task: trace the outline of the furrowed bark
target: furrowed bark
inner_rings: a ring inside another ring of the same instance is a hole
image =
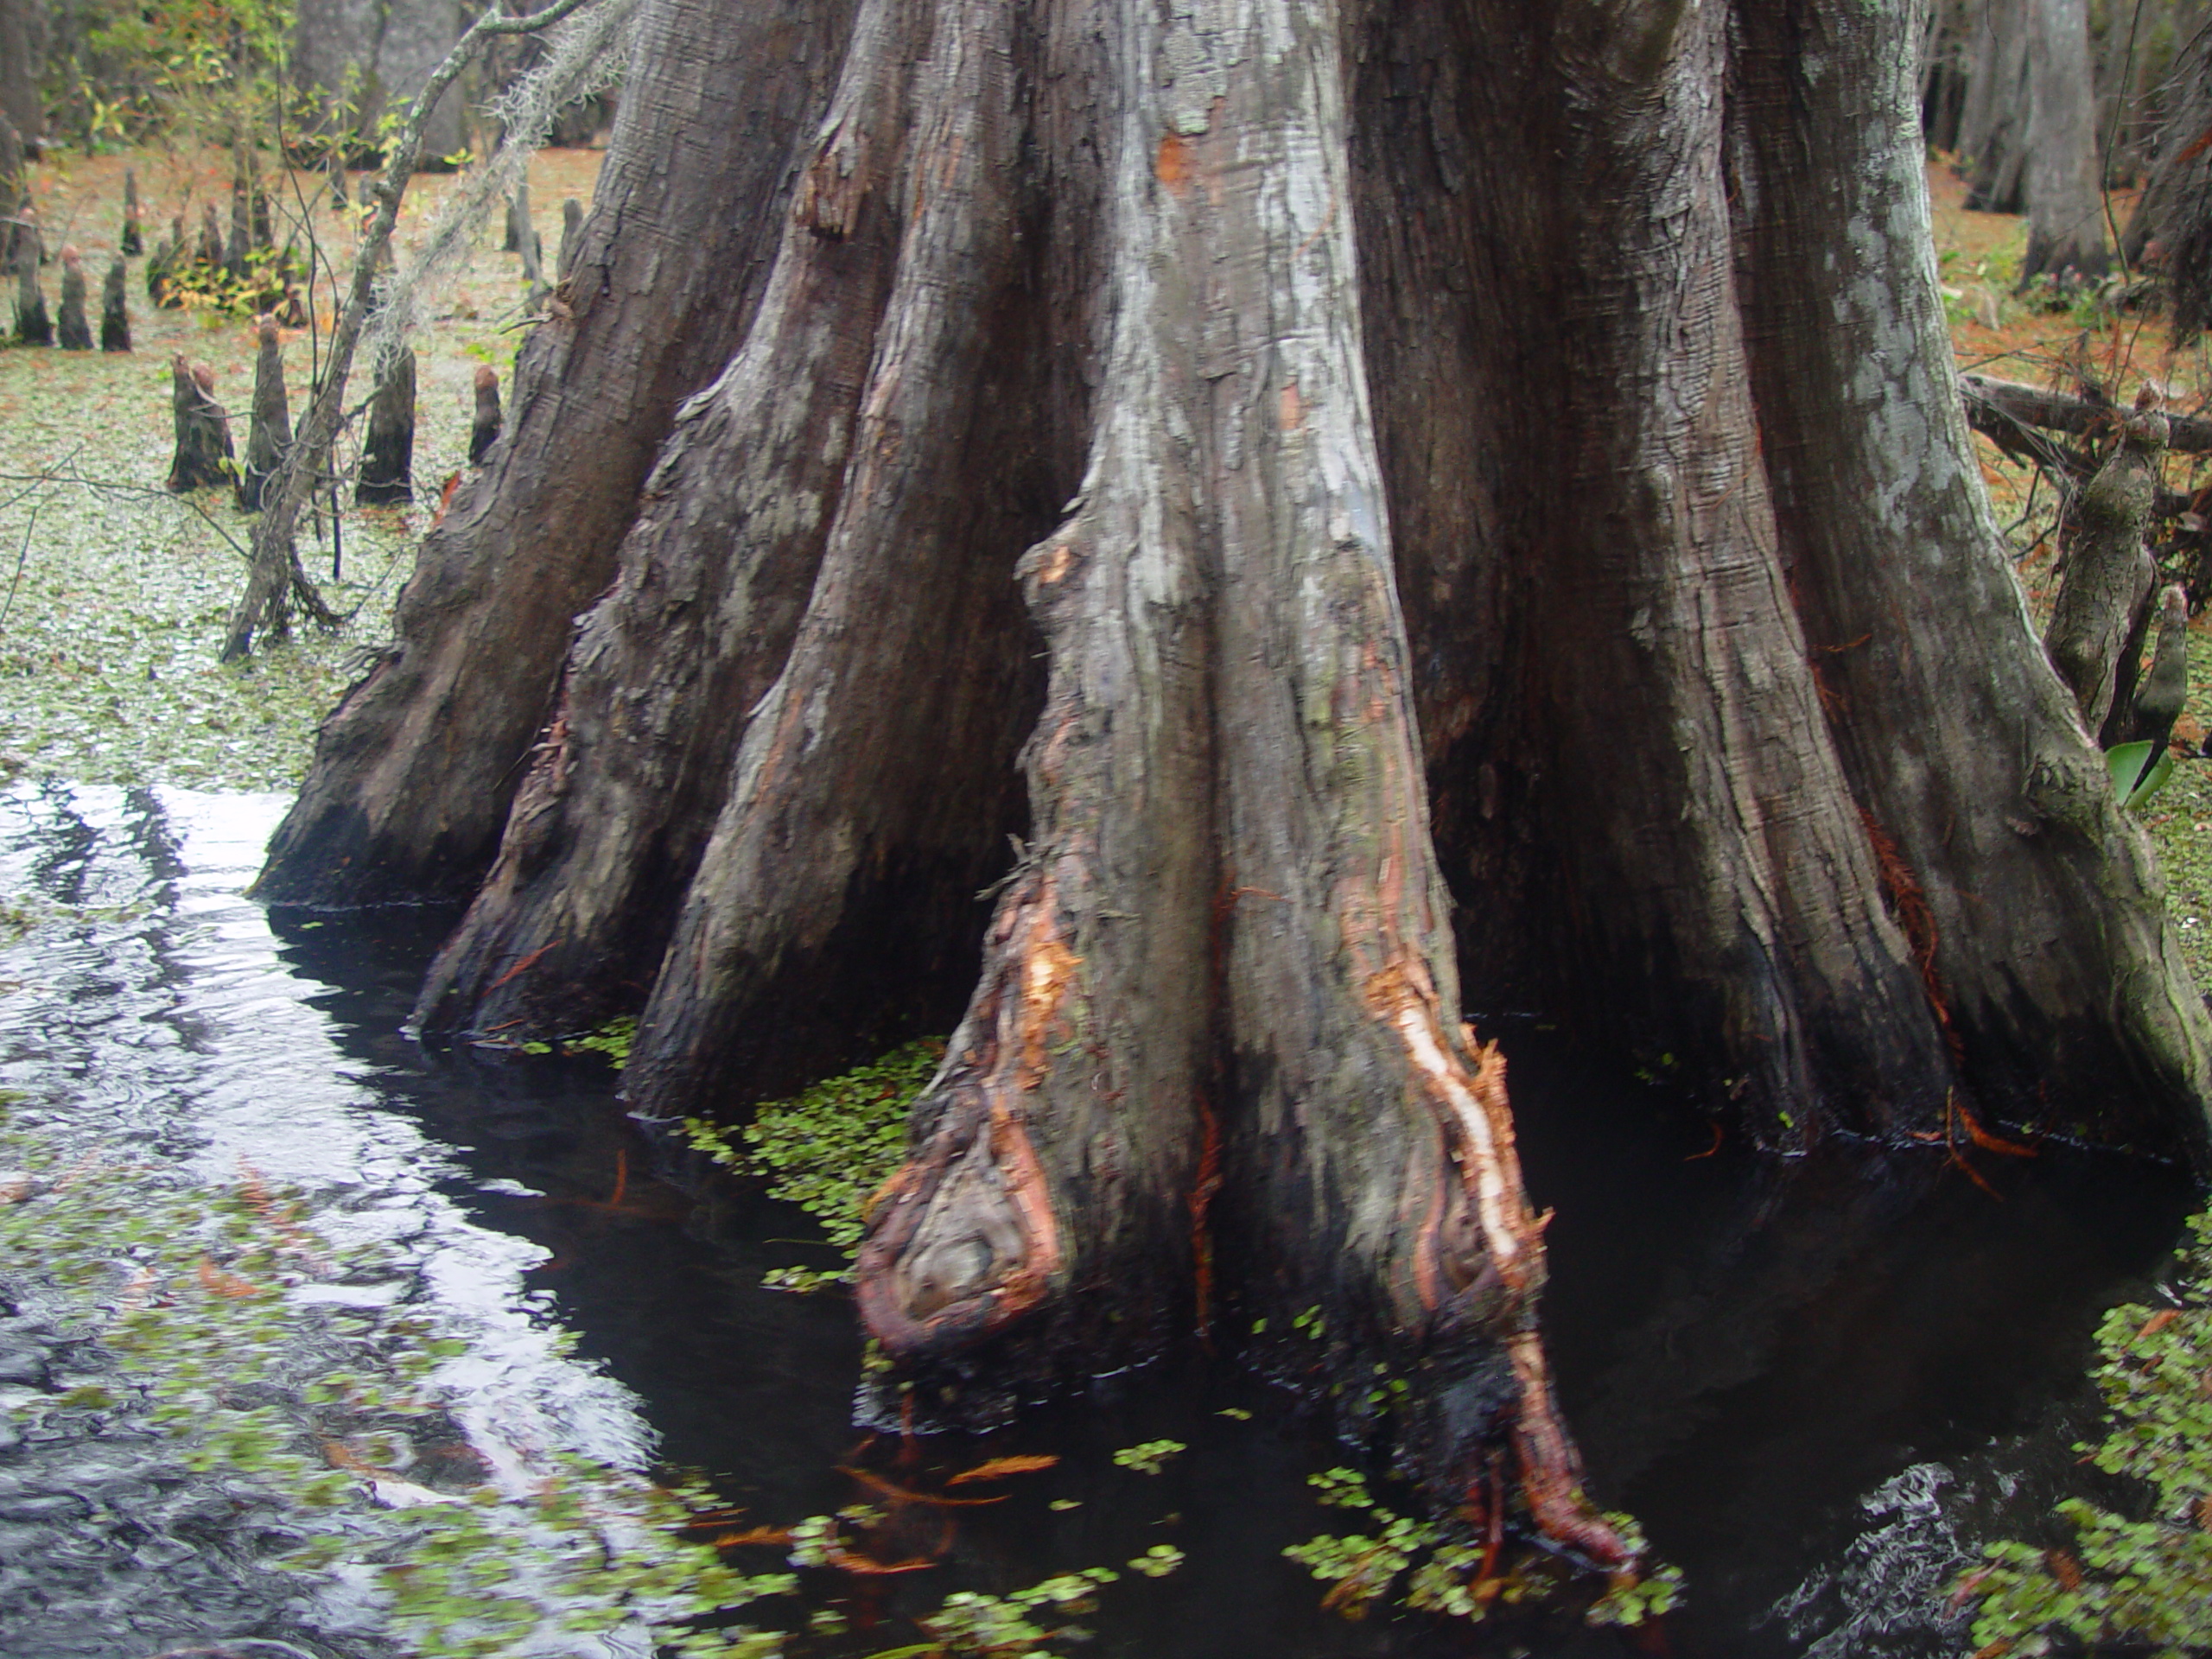
[[[982,975],[936,1084],[917,1106],[914,1157],[877,1196],[857,1272],[862,1316],[893,1357],[927,1371],[953,1363],[988,1389],[1063,1373],[1071,1357],[1098,1368],[1155,1354],[1187,1313],[1191,1269],[1205,1255],[1204,1177],[1214,1014],[1209,938],[1218,880],[1212,822],[1209,575],[1201,544],[1204,455],[1189,426],[1204,384],[1191,347],[1191,253],[1168,224],[1178,153],[1143,106],[1114,120],[1107,313],[1114,319],[1088,467],[1071,516],[1022,559],[1023,588],[1052,663],[1045,707],[1024,755],[1034,825],[1025,862],[1000,900],[986,943]],[[1126,23],[1099,7],[1100,76],[1125,87],[1150,73],[1154,59]],[[1076,7],[1065,35],[1088,35]]]
[[[806,610],[781,672],[750,717],[714,831],[700,858],[633,1048],[626,1089],[644,1113],[694,1112],[760,1084],[752,1070],[805,1052],[840,1052],[927,1008],[941,1020],[957,1010],[984,918],[974,895],[1005,867],[1005,838],[1023,819],[1012,760],[1034,715],[1033,651],[1010,578],[1015,554],[1049,525],[1066,487],[1045,445],[1051,414],[1037,375],[1049,323],[1018,260],[1012,200],[1022,118],[1006,60],[1015,48],[1014,18],[958,0],[875,0],[861,29],[883,31],[893,51],[926,44],[914,131],[902,153],[876,156],[832,130],[798,194],[797,211],[816,231],[841,235],[868,194],[887,193],[904,221],[898,270],[874,346],[845,477]]]
[[[1933,257],[1901,23],[1832,0],[1739,8],[1745,45],[1733,124],[1754,384],[1793,590],[1828,693],[1832,730],[1868,820],[1891,842],[1890,884],[1971,1086],[1988,1107],[2113,1141],[2205,1150],[2212,1034],[2164,913],[2164,887],[2143,831],[2120,812],[2101,761],[2031,632],[2015,579],[2004,561],[1959,410]]]
[[[718,381],[681,410],[620,555],[620,575],[578,630],[556,717],[517,797],[499,855],[460,929],[433,966],[416,1011],[423,1029],[575,1030],[643,1000],[699,859],[750,718],[781,674],[843,497],[880,320],[901,260],[899,177],[912,77],[911,24],[902,7],[878,5],[861,20],[826,142],[786,226],[776,269],[748,341]],[[899,442],[900,417],[883,398],[910,370],[893,362],[856,447]],[[932,246],[929,228],[915,226],[909,286],[959,249]]]
[[[1627,1553],[1582,1498],[1573,1452],[1555,1420],[1533,1321],[1541,1245],[1521,1192],[1498,1057],[1476,1053],[1459,1025],[1444,904],[1430,849],[1358,342],[1336,19],[1322,8],[1290,25],[1250,4],[1165,28],[1142,8],[1116,15],[1107,49],[1122,92],[1111,353],[1091,468],[1077,514],[1023,562],[1054,663],[1052,690],[1029,754],[1038,836],[988,937],[982,984],[918,1121],[917,1155],[879,1195],[858,1270],[863,1314],[892,1355],[934,1379],[955,1355],[988,1387],[1045,1355],[1116,1363],[1156,1348],[1181,1305],[1152,1287],[1211,1262],[1214,1185],[1234,1194],[1244,1307],[1323,1310],[1328,1367],[1370,1388],[1378,1351],[1478,1396],[1433,1414],[1419,1461],[1471,1478],[1477,1449],[1511,1429],[1536,1524],[1599,1559],[1622,1564]],[[1227,1052],[1222,1077],[1202,1069],[1210,1036]]]
[[[325,724],[307,785],[273,842],[258,893],[277,902],[344,905],[467,892],[493,855],[530,747],[546,720],[574,618],[607,583],[645,475],[678,403],[722,369],[762,290],[791,181],[792,144],[819,115],[849,27],[851,0],[784,0],[734,13],[707,0],[667,0],[648,15],[637,60],[560,314],[537,330],[518,368],[506,436],[423,545],[396,616],[397,645]]]
[[[1378,1354],[1422,1371],[1428,1418],[1408,1455],[1433,1476],[1471,1488],[1485,1447],[1509,1435],[1520,1459],[1522,1492],[1539,1530],[1609,1565],[1626,1565],[1628,1551],[1582,1497],[1579,1462],[1556,1420],[1535,1319],[1543,1271],[1541,1231],[1522,1191],[1501,1056],[1461,1024],[1447,899],[1434,857],[1363,353],[1346,156],[1345,73],[1334,8],[1300,9],[1286,42],[1264,6],[1224,7],[1218,34],[1200,39],[1215,62],[1243,65],[1189,147],[1182,229],[1191,242],[1238,252],[1208,263],[1199,316],[1217,353],[1198,423],[1219,563],[1215,697],[1224,905],[1224,1007],[1233,1105],[1224,1166],[1243,1255],[1240,1294],[1258,1310],[1321,1309],[1329,1370],[1354,1383]],[[1278,1365],[1296,1334],[1279,1327]]]

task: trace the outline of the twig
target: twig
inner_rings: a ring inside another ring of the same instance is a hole
[[[26,566],[32,537],[39,514],[44,505],[42,502],[32,508],[28,518],[16,565],[4,605],[0,605],[0,631],[3,631]]]

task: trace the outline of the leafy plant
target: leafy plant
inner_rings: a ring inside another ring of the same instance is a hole
[[[2078,1446],[2100,1470],[2144,1484],[2143,1518],[2129,1518],[2081,1497],[2061,1503],[2055,1512],[2075,1535],[2071,1549],[2047,1549],[2014,1540],[1988,1545],[1989,1565],[1963,1576],[1959,1591],[1980,1599],[1973,1632],[1977,1646],[1992,1654],[2058,1636],[2090,1647],[2147,1648],[2171,1653],[2212,1651],[2212,1211],[2194,1217],[2178,1273],[2178,1305],[2157,1310],[2133,1303],[2111,1309],[2097,1332],[2100,1362],[2093,1372],[2109,1415],[2109,1433],[2096,1446]]]
[[[2124,810],[2136,810],[2158,793],[2171,778],[2174,771],[2173,756],[2163,745],[2148,740],[2120,744],[2105,752],[2107,769]],[[2159,752],[2155,761],[2151,759],[2154,748]]]
[[[1286,1548],[1283,1554],[1333,1587],[1323,1603],[1351,1618],[1361,1618],[1375,1604],[1400,1594],[1408,1608],[1479,1621],[1494,1603],[1516,1604],[1554,1592],[1559,1585],[1548,1563],[1500,1573],[1498,1557],[1490,1548],[1452,1535],[1444,1523],[1398,1515],[1376,1502],[1363,1474],[1339,1466],[1307,1478],[1324,1506],[1366,1513],[1370,1530],[1342,1535],[1323,1535]],[[1637,1624],[1670,1610],[1679,1598],[1682,1580],[1679,1570],[1663,1565],[1643,1573],[1616,1573],[1604,1595],[1585,1613],[1591,1624]],[[1631,1517],[1616,1515],[1607,1518],[1630,1548],[1642,1554],[1643,1541]]]
[[[1188,1449],[1185,1443],[1162,1438],[1118,1450],[1111,1455],[1115,1465],[1148,1476],[1160,1475],[1166,1462]]]
[[[893,1173],[905,1154],[909,1110],[934,1074],[945,1050],[943,1040],[932,1038],[911,1042],[862,1066],[817,1084],[795,1098],[762,1105],[752,1122],[734,1131],[696,1117],[684,1120],[682,1131],[689,1143],[717,1163],[737,1172],[766,1178],[769,1195],[795,1204],[815,1218],[843,1259],[842,1268],[788,1268],[774,1270],[763,1281],[775,1288],[804,1292],[846,1281],[864,1227],[866,1199]]]

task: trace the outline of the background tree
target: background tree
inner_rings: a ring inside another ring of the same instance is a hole
[[[12,126],[21,144],[35,149],[44,137],[45,125],[38,81],[44,42],[44,10],[36,0],[0,0],[0,118]]]
[[[878,1198],[859,1269],[868,1323],[910,1373],[993,1401],[1023,1379],[1147,1353],[1194,1321],[1235,1332],[1256,1363],[1364,1401],[1377,1364],[1421,1379],[1403,1433],[1416,1462],[1451,1484],[1508,1437],[1537,1524],[1601,1559],[1621,1547],[1583,1505],[1534,1333],[1541,1238],[1522,1195],[1499,1057],[1460,1021],[1464,1007],[1541,1007],[1592,1038],[1663,1062],[1721,1123],[1765,1146],[1942,1128],[1959,1108],[2203,1156],[2212,1029],[2175,951],[2149,849],[2029,628],[1967,444],[1936,283],[1917,126],[1916,10],[1826,0],[1678,3],[1234,0],[1172,11],[1130,1],[657,0],[574,269],[519,362],[507,435],[423,546],[391,650],[333,716],[260,885],[279,903],[474,895],[417,1004],[429,1032],[555,1033],[643,1004],[628,1088],[647,1115],[724,1111],[823,1052],[958,1021],[906,1167]]]

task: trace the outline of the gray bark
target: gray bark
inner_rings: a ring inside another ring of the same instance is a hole
[[[43,38],[42,8],[38,0],[0,0],[0,118],[11,125],[21,144],[35,152],[45,137],[44,117],[36,84],[40,68],[38,48]]]

